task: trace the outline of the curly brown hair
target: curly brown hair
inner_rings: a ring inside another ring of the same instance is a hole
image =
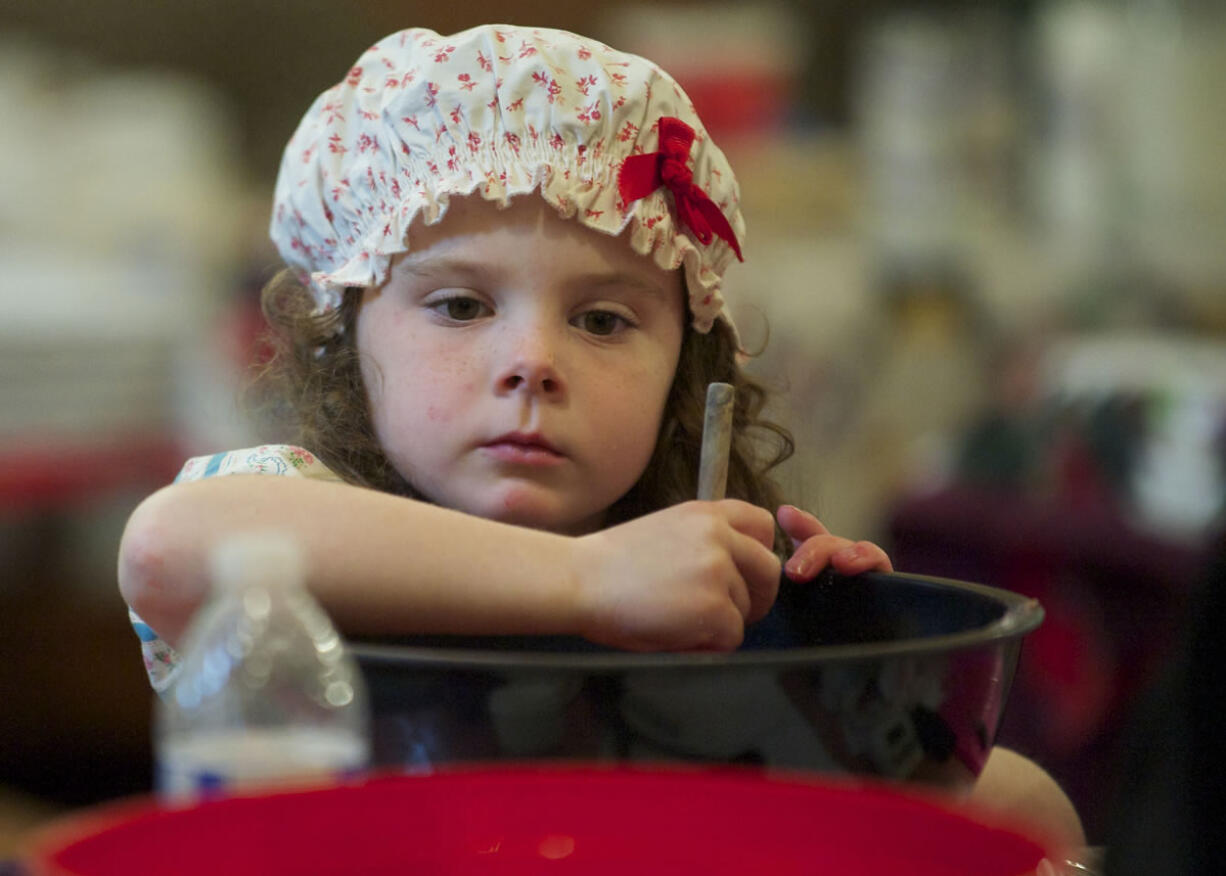
[[[346,482],[412,498],[425,499],[390,463],[376,438],[354,337],[362,289],[347,289],[338,310],[315,315],[312,296],[291,270],[282,270],[263,289],[261,303],[268,327],[264,337],[270,353],[251,384],[259,405],[281,431],[289,431],[294,442],[309,449]],[[726,495],[773,510],[781,503],[779,488],[767,473],[792,454],[794,443],[787,430],[761,416],[769,391],[739,366],[736,338],[725,322],[717,321],[709,333],[701,334],[686,326],[677,368],[652,457],[636,485],[609,508],[606,523],[611,526],[696,496],[707,384],[716,381],[730,383],[736,390]],[[782,534],[777,532],[776,549],[785,550]]]

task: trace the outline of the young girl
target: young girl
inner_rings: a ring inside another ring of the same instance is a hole
[[[782,564],[792,579],[807,580],[829,564],[846,574],[891,567],[880,547],[831,535],[814,516],[780,502],[765,472],[792,451],[787,433],[760,418],[764,392],[739,369],[737,336],[720,297],[723,274],[740,255],[744,229],[733,172],[674,80],[645,60],[560,31],[489,26],[445,37],[420,29],[393,34],[368,50],[341,82],[318,97],[288,145],[277,182],[271,235],[291,268],[265,291],[266,310],[282,333],[272,373],[297,421],[299,446],[272,446],[190,460],[177,481],[140,504],[128,523],[119,554],[120,589],[131,608],[155,687],[168,685],[178,661],[173,648],[206,593],[206,551],[226,532],[273,525],[295,531],[307,549],[309,587],[348,633],[572,634],[624,649],[731,649],[774,602]],[[727,496],[723,501],[695,502],[705,389],[714,380],[737,387]]]

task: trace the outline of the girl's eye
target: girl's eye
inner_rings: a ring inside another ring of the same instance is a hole
[[[461,296],[455,296],[435,303],[432,307],[450,319],[459,322],[471,321],[483,315],[486,308],[482,302],[474,298]]]
[[[577,322],[583,330],[594,335],[606,336],[611,335],[629,326],[629,320],[619,315],[608,311],[596,310],[584,312],[578,317]]]

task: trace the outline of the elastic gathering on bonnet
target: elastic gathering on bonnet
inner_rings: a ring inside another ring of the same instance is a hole
[[[317,97],[285,149],[277,181],[270,233],[283,258],[309,286],[319,313],[338,307],[345,287],[371,287],[385,281],[392,256],[412,249],[411,227],[416,219],[431,225],[445,217],[450,197],[475,195],[504,206],[515,196],[536,192],[561,215],[611,237],[624,234],[629,246],[667,271],[683,268],[694,330],[706,333],[718,317],[731,325],[722,294],[723,273],[740,255],[745,232],[736,180],[725,156],[713,142],[680,85],[652,62],[574,34],[550,29],[487,24],[448,37],[420,28],[388,35],[362,54],[343,80]]]

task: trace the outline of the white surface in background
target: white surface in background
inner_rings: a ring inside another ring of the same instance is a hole
[[[1172,278],[1207,295],[1220,295],[1226,272],[1226,104],[1221,91],[1226,80],[1226,4],[1210,3],[1134,4],[1121,93],[1122,143],[1128,198],[1125,207],[1132,238],[1148,262]]]
[[[228,110],[206,86],[166,71],[105,70],[83,58],[43,45],[10,37],[0,41],[0,229],[0,445],[43,441],[88,443],[118,436],[151,437],[181,431],[190,421],[209,422],[218,418],[198,410],[199,390],[216,370],[204,352],[215,319],[230,299],[240,245],[233,126]]]
[[[1093,401],[1124,393],[1151,400],[1146,442],[1133,481],[1138,512],[1146,525],[1174,538],[1198,538],[1222,510],[1222,498],[1226,493],[1226,474],[1220,462],[1221,429],[1226,422],[1226,346],[1215,340],[1137,332],[1067,338],[1053,343],[1043,362],[1042,384],[1047,397],[1068,402]]]

